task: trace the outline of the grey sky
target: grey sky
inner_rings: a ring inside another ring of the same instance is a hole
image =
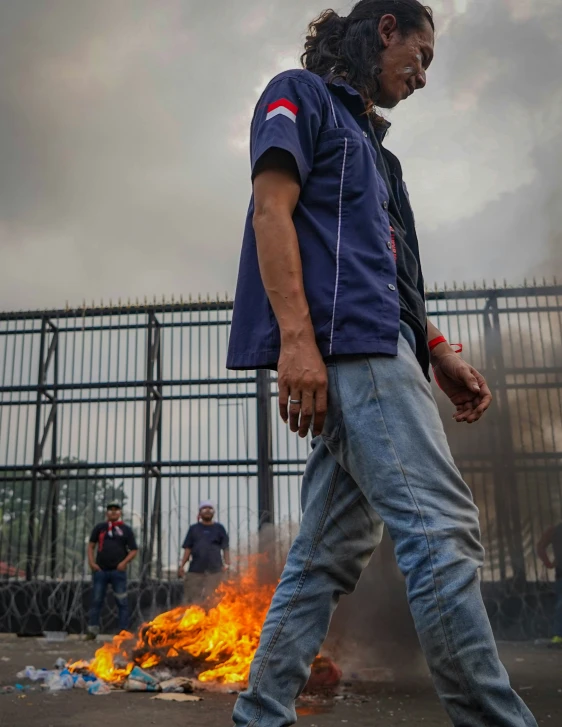
[[[109,299],[234,292],[241,235],[250,190],[247,139],[251,111],[263,85],[278,71],[296,65],[307,22],[327,4],[319,0],[158,0],[2,0],[0,14],[0,309],[50,307]],[[562,160],[562,3],[555,0],[438,0],[433,5],[440,34],[427,89],[391,113],[393,127],[388,144],[402,159],[420,233],[426,279],[442,281],[505,278],[514,283],[528,275],[550,275],[562,269],[560,164]]]

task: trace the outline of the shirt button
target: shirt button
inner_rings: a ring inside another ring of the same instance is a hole
[[[393,242],[389,241],[385,244],[387,244],[387,247],[390,251],[392,248],[392,243]]]
[[[394,292],[395,290],[396,292],[396,288],[393,284],[389,284],[388,286],[389,290]]]
[[[388,206],[388,201],[384,200],[382,204],[383,208],[383,209],[387,210],[389,205]]]

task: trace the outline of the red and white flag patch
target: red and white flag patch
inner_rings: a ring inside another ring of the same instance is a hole
[[[269,105],[267,111],[266,121],[270,120],[278,115],[282,115],[289,119],[295,124],[298,112],[298,107],[287,99],[283,98]]]

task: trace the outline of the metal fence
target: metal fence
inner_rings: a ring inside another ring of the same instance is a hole
[[[233,550],[242,554],[255,548],[256,536],[263,523],[279,524],[278,532],[287,539],[300,517],[300,480],[310,444],[289,433],[276,414],[274,376],[266,372],[228,372],[225,368],[232,302],[206,301],[0,314],[0,577],[11,581],[78,581],[88,577],[86,550],[90,530],[103,516],[106,499],[123,498],[125,517],[134,527],[142,550],[135,576],[160,580],[174,577],[184,534],[196,515],[198,500],[210,498],[217,503],[218,516],[230,533]],[[534,546],[541,532],[552,522],[562,520],[562,285],[428,291],[428,312],[451,341],[463,341],[466,358],[485,374],[495,393],[494,407],[476,427],[452,426],[448,403],[437,394],[454,455],[479,504],[487,561],[481,578],[489,582],[535,582],[547,579],[536,558]]]

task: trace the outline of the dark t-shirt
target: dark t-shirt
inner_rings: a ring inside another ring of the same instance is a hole
[[[221,551],[227,550],[229,546],[229,538],[225,529],[219,522],[206,525],[201,522],[190,526],[182,547],[191,550],[191,559],[189,573],[217,573],[221,571],[223,565]]]
[[[377,135],[372,128],[370,137],[377,153],[377,170],[385,182],[389,193],[389,218],[394,231],[395,250],[397,270],[397,277],[401,319],[412,328],[416,338],[418,357],[423,369],[426,363],[425,358],[427,344],[426,321],[426,311],[425,302],[419,291],[418,282],[420,272],[417,257],[408,244],[407,232],[400,207],[399,196],[392,182],[397,181],[393,177],[388,161],[385,156]]]
[[[130,527],[124,524],[113,528],[111,535],[108,532],[108,522],[97,524],[94,528],[90,537],[90,542],[98,544],[96,563],[102,570],[115,570],[120,562],[125,558],[130,551],[138,549],[134,534]]]

